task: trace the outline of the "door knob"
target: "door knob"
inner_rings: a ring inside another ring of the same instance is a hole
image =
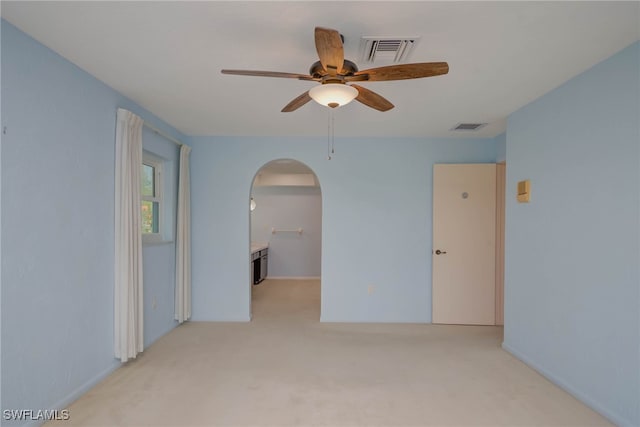
[[[438,249],[438,250],[435,251],[436,256],[437,255],[444,254],[448,253],[446,251],[442,251]]]

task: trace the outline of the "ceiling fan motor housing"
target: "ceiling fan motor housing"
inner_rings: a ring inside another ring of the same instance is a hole
[[[320,79],[326,76],[328,77],[327,71],[323,67],[320,61],[317,61],[310,66],[309,74],[314,78]],[[358,69],[357,65],[353,62],[345,59],[343,65],[342,70],[338,74],[338,78],[346,76],[352,76]]]

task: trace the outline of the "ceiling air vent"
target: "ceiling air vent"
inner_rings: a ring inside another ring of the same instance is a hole
[[[457,131],[475,131],[487,125],[487,123],[459,123],[450,130]]]
[[[362,44],[362,61],[370,63],[377,62],[391,62],[396,63],[405,62],[418,41],[419,37],[410,38],[388,37],[383,38],[379,37],[362,37],[361,46]]]

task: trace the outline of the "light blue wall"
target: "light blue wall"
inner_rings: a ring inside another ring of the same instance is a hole
[[[640,42],[635,44],[573,79],[510,116],[507,129],[507,166],[505,328],[504,347],[620,425],[640,425],[640,275],[639,271],[640,203]],[[518,180],[531,179],[531,203],[517,204],[514,196]]]
[[[115,115],[117,107],[127,108],[177,138],[181,136],[144,110],[2,20],[1,46],[2,64],[2,126],[6,126],[7,134],[2,136],[2,215],[2,313],[2,409],[39,409],[62,408],[119,365],[113,356],[114,178]],[[147,278],[144,291],[149,295],[158,294],[158,308],[154,313],[145,301],[147,336],[152,339],[172,327],[173,307],[167,308],[166,282]],[[152,254],[145,247],[145,257],[154,259],[157,269],[173,263],[170,253]],[[155,269],[145,261],[145,272]]]
[[[0,101],[0,224],[2,224],[2,195],[1,191],[2,185],[2,153],[3,137],[1,129],[2,109],[2,102]],[[2,300],[2,261],[2,228],[0,225],[0,331],[2,331],[2,318],[1,314]],[[0,365],[0,409],[4,408],[2,405],[2,370]],[[2,99],[2,67],[0,67],[0,100]],[[1,332],[0,333],[0,359],[1,361],[2,350],[1,341],[2,343]],[[1,30],[0,32],[0,48],[1,46]],[[1,29],[2,22],[0,19],[0,31]],[[1,64],[1,57],[0,62]]]
[[[277,186],[268,186],[264,187],[254,186],[252,193],[257,207],[251,214],[251,241],[269,243],[268,272],[269,277],[319,277],[321,273],[322,202],[321,188],[315,187]],[[279,229],[304,229],[301,234],[288,232],[272,234],[272,227]]]
[[[435,162],[493,162],[496,157],[496,142],[492,139],[411,139],[389,138],[337,139],[334,160],[326,160],[326,138],[265,138],[197,137],[190,140],[192,145],[193,297],[193,315],[195,320],[248,320],[250,295],[248,255],[249,251],[249,212],[247,208],[253,176],[266,162],[280,158],[291,158],[305,163],[317,174],[322,190],[322,321],[382,322],[431,322],[431,265],[432,167]],[[367,291],[370,284],[376,288],[370,296]]]

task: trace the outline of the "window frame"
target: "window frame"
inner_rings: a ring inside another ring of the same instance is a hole
[[[147,151],[143,150],[143,155],[141,169],[143,165],[149,166],[154,168],[154,196],[144,196],[141,188],[141,203],[145,201],[154,202],[158,203],[158,216],[157,233],[148,233],[142,232],[142,243],[161,243],[164,241],[163,234],[164,226],[164,191],[163,178],[164,160],[157,156]],[[139,214],[142,215],[142,209]]]

